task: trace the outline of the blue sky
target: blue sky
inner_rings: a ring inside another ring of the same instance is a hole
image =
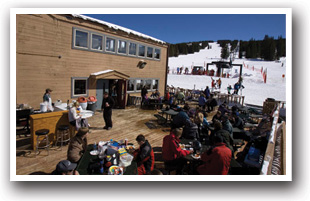
[[[176,43],[196,41],[209,40],[217,41],[226,39],[231,40],[249,40],[252,38],[256,40],[262,40],[265,35],[273,36],[276,40],[280,36],[285,37],[286,22],[284,14],[202,14],[124,14],[85,14],[85,15],[121,26],[146,34],[169,43]]]

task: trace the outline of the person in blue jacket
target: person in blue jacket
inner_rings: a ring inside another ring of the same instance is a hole
[[[209,99],[210,95],[210,91],[208,86],[206,86],[206,90],[205,88],[204,92],[206,99]]]
[[[202,109],[205,110],[207,99],[206,99],[204,94],[202,93],[201,92],[199,99],[198,98],[198,103],[200,108],[204,108]]]

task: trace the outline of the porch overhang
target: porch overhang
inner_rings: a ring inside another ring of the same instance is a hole
[[[98,71],[100,72],[91,73],[90,77],[97,80],[98,79],[121,79],[128,80],[130,76],[115,70],[106,70],[104,71]]]

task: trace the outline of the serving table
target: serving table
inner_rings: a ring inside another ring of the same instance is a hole
[[[93,148],[93,144],[91,144],[87,146],[87,149],[80,160],[76,169],[79,173],[81,175],[107,175],[107,171],[103,171],[105,172],[102,174],[100,172],[96,171],[92,171],[92,169],[96,168],[95,166],[99,163],[100,159],[99,159],[98,155],[91,155],[90,152],[91,152]],[[137,175],[137,163],[134,161],[132,161],[130,165],[125,168],[124,169],[124,175]]]

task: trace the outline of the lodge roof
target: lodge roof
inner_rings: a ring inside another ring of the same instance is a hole
[[[116,30],[120,30],[126,32],[126,33],[136,35],[136,36],[152,40],[158,43],[166,44],[167,43],[163,41],[147,35],[130,29],[117,25],[101,20],[96,19],[94,18],[79,14],[70,14],[74,17],[81,18],[84,20],[87,20],[108,26],[108,27]]]

